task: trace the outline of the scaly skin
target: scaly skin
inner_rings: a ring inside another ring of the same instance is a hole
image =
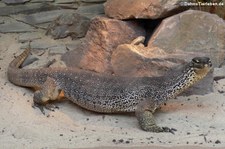
[[[210,71],[212,65],[210,59],[206,57],[196,57],[184,67],[182,72],[178,72],[171,76],[170,75],[162,77],[133,77],[135,78],[127,77],[105,76],[93,73],[82,71],[76,71],[70,68],[52,68],[30,69],[20,69],[19,67],[30,53],[30,49],[26,49],[23,53],[16,58],[9,64],[8,71],[8,77],[9,81],[16,85],[35,88],[34,99],[35,103],[44,105],[50,100],[55,100],[59,98],[60,93],[64,93],[64,96],[78,105],[86,109],[97,112],[108,113],[135,112],[141,128],[146,131],[157,132],[171,132],[170,128],[157,126],[154,120],[153,113],[159,106],[167,100],[175,97],[201,79]]]

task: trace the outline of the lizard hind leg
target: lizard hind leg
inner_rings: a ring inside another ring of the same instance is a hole
[[[168,132],[175,133],[172,131],[176,131],[175,129],[171,129],[167,127],[159,127],[156,123],[153,114],[157,106],[153,101],[145,100],[147,101],[141,101],[143,102],[139,103],[135,112],[137,119],[141,128],[146,131],[159,133],[160,132]]]
[[[47,77],[46,81],[45,81],[40,90],[35,91],[33,99],[34,103],[34,105],[38,107],[42,112],[44,114],[45,114],[44,109],[44,107],[49,110],[54,111],[55,107],[56,108],[55,106],[48,103],[50,100],[54,100],[58,99],[61,91],[57,84],[56,85],[56,81],[53,78]]]

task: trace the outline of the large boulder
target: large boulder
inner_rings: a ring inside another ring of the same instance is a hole
[[[166,53],[171,54],[171,53],[176,54],[186,55],[186,59],[187,59],[194,54],[198,56],[207,56],[211,58],[214,66],[218,67],[224,61],[225,57],[225,21],[221,18],[216,15],[205,12],[194,10],[189,10],[165,19],[164,19],[160,25],[154,33],[148,43],[148,48],[158,48],[165,51]]]
[[[122,44],[117,47],[113,52],[111,60],[111,62],[113,69],[115,75],[124,76],[142,77],[145,76],[161,76],[170,68],[176,66],[178,62],[177,63],[172,61],[166,60],[164,60],[168,58],[168,54],[164,51],[160,49],[151,49],[143,45],[144,39],[144,37],[140,37],[136,39],[130,44]],[[183,62],[185,61],[180,60]]]
[[[174,14],[188,8],[189,7],[180,7],[179,2],[179,0],[166,0],[162,1],[150,0],[107,0],[107,2],[105,4],[105,14],[109,17],[119,19],[135,19],[133,18],[140,19],[154,19],[166,17]]]
[[[111,55],[118,45],[126,43],[130,43],[134,39],[139,36],[145,36],[145,30],[134,21],[122,21],[114,19],[110,19],[105,17],[97,17],[91,21],[90,26],[82,44],[73,51],[67,53],[63,56],[63,60],[66,62],[67,66],[74,67],[78,66],[84,69],[90,70],[103,73],[112,73],[111,62],[110,64],[111,59]],[[80,51],[78,56],[76,51]],[[77,60],[77,59],[79,59],[79,64]]]

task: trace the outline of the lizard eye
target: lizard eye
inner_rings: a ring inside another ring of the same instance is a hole
[[[195,58],[191,60],[196,63],[200,63],[201,62],[197,59]]]

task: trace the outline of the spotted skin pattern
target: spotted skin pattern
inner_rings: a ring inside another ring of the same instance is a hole
[[[161,104],[166,102],[167,100],[175,97],[189,87],[201,79],[209,72],[212,65],[210,59],[206,57],[196,57],[189,63],[183,67],[183,71],[161,77],[120,77],[103,75],[84,71],[80,71],[69,68],[51,68],[29,69],[19,69],[20,66],[30,53],[30,49],[26,49],[23,53],[13,60],[9,65],[7,74],[9,81],[16,85],[21,86],[35,88],[34,99],[35,103],[44,105],[50,100],[54,100],[58,99],[60,94],[63,93],[65,97],[83,108],[93,111],[103,113],[112,113],[135,112],[141,128],[146,131],[157,132],[171,132],[170,128],[157,126],[154,120],[153,113]]]

